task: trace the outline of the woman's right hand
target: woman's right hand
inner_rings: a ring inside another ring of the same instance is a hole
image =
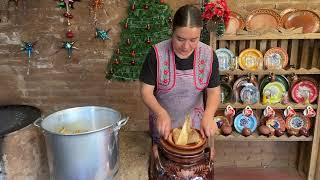
[[[165,139],[167,140],[168,137],[170,133],[171,127],[171,120],[169,115],[166,110],[162,112],[157,115],[157,128],[160,135],[161,136]]]

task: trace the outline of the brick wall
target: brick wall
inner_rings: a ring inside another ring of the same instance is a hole
[[[62,49],[56,53],[60,48],[64,39],[67,24],[62,16],[63,10],[56,8],[56,1],[41,1],[31,0],[29,1],[19,1],[17,9],[12,2],[9,9],[8,23],[0,22],[0,104],[27,104],[36,106],[42,109],[45,115],[55,111],[70,107],[88,105],[98,105],[112,107],[130,116],[130,122],[123,128],[128,131],[144,131],[148,129],[147,116],[147,110],[139,98],[139,82],[112,82],[105,80],[105,67],[118,43],[121,28],[117,23],[126,16],[128,2],[123,0],[111,0],[105,1],[105,12],[100,12],[98,18],[103,27],[112,29],[110,33],[112,40],[102,42],[94,39],[94,29],[92,25],[92,18],[89,14],[87,1],[75,2],[75,9],[71,11],[74,16],[71,28],[75,34],[76,45],[80,50],[75,50],[72,59],[68,62],[66,51]],[[292,167],[295,163],[298,149],[298,143],[276,142],[217,142],[217,166],[252,166],[256,167],[273,166],[277,167],[281,166]],[[249,10],[259,7],[277,8],[282,9],[289,6],[306,7],[313,7],[320,4],[320,0],[302,0],[298,1],[284,0],[228,0],[231,9],[240,11]],[[38,41],[35,48],[40,53],[32,55],[30,73],[27,75],[26,54],[20,50],[20,43],[22,41]],[[175,9],[186,3],[198,4],[198,0],[166,0]],[[38,135],[32,134],[31,142],[37,142]],[[15,148],[14,143],[9,143],[8,151]],[[22,148],[20,154],[26,153]],[[35,152],[34,157],[40,159]],[[26,2],[25,9],[22,2]],[[5,12],[0,9],[0,14]]]

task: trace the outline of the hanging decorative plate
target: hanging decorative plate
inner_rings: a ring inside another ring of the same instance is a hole
[[[271,82],[266,85],[263,89],[263,94],[270,94],[270,98],[269,101],[272,105],[273,104],[281,102],[283,94],[286,92],[285,86],[281,83],[276,81],[275,82]]]
[[[243,86],[243,84],[248,83],[248,78],[247,76],[243,76],[243,77],[238,78],[233,85],[233,89],[234,97],[237,102],[240,100],[239,94],[241,89]]]
[[[284,120],[281,115],[282,114],[278,115],[280,114],[277,114],[273,117],[268,118],[268,120],[266,122],[266,126],[270,128],[269,129],[273,132],[276,130],[274,129],[278,129],[278,128],[282,130],[280,131],[285,131],[286,127],[286,124]]]
[[[243,30],[245,25],[244,19],[242,18],[240,14],[237,13],[232,11],[233,12],[231,12],[229,17],[230,17],[228,24],[227,23],[226,29],[224,34],[235,35],[238,29],[239,30]]]
[[[280,15],[275,11],[270,9],[258,9],[253,11],[247,16],[246,23],[246,29],[249,31],[255,31],[265,29],[277,29],[280,27],[281,19]]]
[[[232,89],[229,84],[225,83],[221,83],[220,85],[221,89],[221,101],[222,103],[226,103],[229,102],[232,96]]]
[[[252,133],[253,132],[254,132],[257,127],[258,123],[257,125],[257,120],[255,116],[254,115],[248,116],[246,116],[242,113],[241,113],[237,115],[234,120],[234,126],[237,132],[241,134],[243,129],[244,127],[245,129],[245,127],[250,129]]]
[[[287,92],[288,91],[289,91],[290,86],[289,81],[285,76],[281,75],[275,75],[275,81],[279,82],[285,86]],[[266,85],[267,84],[272,81],[270,77],[271,76],[265,76],[261,81],[260,86],[259,88],[262,93],[263,89]]]
[[[260,95],[259,92],[258,88],[251,83],[247,83],[250,85],[247,85],[241,89],[240,94],[240,100],[245,104],[254,104],[258,102],[259,100]]]
[[[316,84],[316,83],[311,80],[302,80],[294,84],[291,90],[291,96],[293,100],[297,103],[302,103],[306,102],[306,98],[308,98],[308,102],[311,103],[312,103],[317,99],[318,95],[318,88]]]
[[[284,68],[287,66],[288,62],[288,56],[287,51],[279,47],[275,47],[270,49],[265,53],[264,58],[264,63],[266,68],[269,69],[279,69]]]
[[[241,52],[239,56],[239,66],[244,70],[254,71],[258,70],[259,64],[260,59],[264,57],[263,56],[262,53],[258,50],[253,48],[249,48]]]
[[[307,129],[308,130],[309,130],[311,126],[310,121],[310,119],[305,116],[302,115],[304,114],[298,113],[297,114],[290,116],[286,119],[286,128],[288,129],[292,129],[297,132],[299,132],[299,130],[303,127]]]
[[[320,26],[320,19],[318,15],[314,12],[309,10],[297,10],[285,14],[282,18],[282,24],[284,28],[288,29],[292,28],[296,28],[303,27],[303,33],[313,33],[318,31]]]
[[[215,51],[215,52],[218,58],[219,64],[219,70],[222,71],[229,70],[232,64],[232,62],[235,57],[233,52],[226,48],[220,48]]]

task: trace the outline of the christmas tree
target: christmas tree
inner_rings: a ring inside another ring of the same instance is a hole
[[[172,12],[168,5],[164,3],[164,0],[129,0],[128,17],[121,21],[122,30],[119,45],[116,49],[107,67],[107,79],[126,80],[137,80],[139,76],[145,57],[152,45],[169,38],[171,34]]]

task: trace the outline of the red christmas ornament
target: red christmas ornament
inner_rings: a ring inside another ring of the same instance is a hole
[[[128,22],[127,22],[124,24],[124,28],[127,29],[128,29]]]
[[[146,27],[147,30],[150,30],[151,28],[150,24],[147,24]]]
[[[151,40],[148,36],[148,39],[146,41],[147,44],[151,44]]]
[[[115,60],[114,58],[113,64],[117,64],[116,65],[120,64],[120,61],[116,58]]]
[[[73,38],[74,36],[73,32],[69,29],[66,34],[66,37],[69,38]]]
[[[164,0],[160,0],[160,3],[163,4],[166,2]]]
[[[134,57],[136,56],[136,52],[134,51],[135,50],[131,51],[131,56]]]
[[[131,65],[135,65],[136,63],[135,59],[134,61],[133,59],[131,62]]]
[[[131,6],[131,10],[134,11],[135,11],[136,7],[134,2]]]
[[[149,7],[146,3],[143,7],[145,10],[149,9]]]

